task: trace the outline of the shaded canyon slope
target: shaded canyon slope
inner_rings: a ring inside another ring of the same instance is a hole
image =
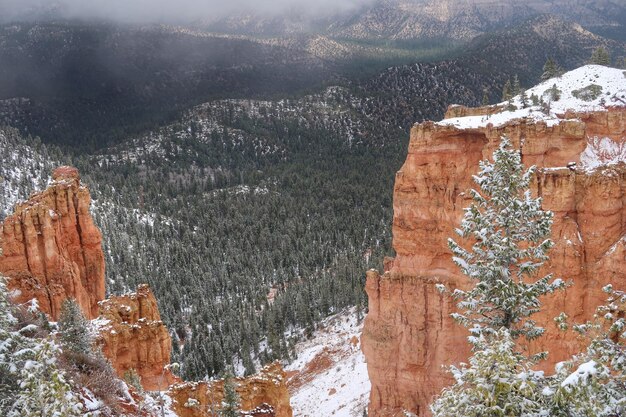
[[[478,170],[478,161],[491,157],[502,136],[508,136],[521,151],[524,164],[540,167],[532,188],[534,193],[543,198],[543,208],[555,213],[552,237],[556,244],[550,253],[550,262],[544,269],[573,282],[572,288],[543,300],[543,310],[537,319],[547,330],[547,334],[529,347],[533,351],[549,350],[549,359],[540,366],[547,371],[580,348],[575,336],[558,330],[552,318],[565,311],[575,323],[589,318],[605,297],[600,289],[609,282],[622,289],[626,287],[626,163],[626,74],[621,70],[598,66],[585,66],[537,86],[526,92],[546,102],[543,106],[523,105],[519,96],[511,101],[516,110],[505,110],[508,103],[477,109],[451,106],[444,120],[438,123],[426,122],[412,127],[406,162],[396,176],[394,191],[393,245],[397,257],[386,261],[384,275],[372,270],[368,272],[366,288],[369,298],[369,309],[362,336],[362,345],[372,386],[369,409],[370,417],[391,416],[405,410],[428,417],[428,404],[452,379],[442,366],[466,361],[469,351],[465,330],[449,317],[456,307],[452,299],[436,291],[435,284],[442,283],[451,289],[467,287],[469,283],[454,264],[446,242],[460,223],[464,208],[470,204],[468,189],[476,187],[471,178]],[[548,91],[555,84],[559,90],[560,99],[555,101]]]

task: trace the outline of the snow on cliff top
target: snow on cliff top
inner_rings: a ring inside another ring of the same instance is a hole
[[[512,103],[517,109],[511,111],[507,110],[508,102],[499,103],[498,106],[503,106],[506,110],[489,116],[473,116],[445,119],[437,123],[441,125],[454,126],[461,129],[467,129],[484,127],[491,123],[495,126],[501,126],[510,121],[516,119],[525,118],[537,121],[544,120],[549,126],[558,124],[567,110],[577,112],[601,111],[610,106],[626,107],[626,71],[619,69],[596,65],[587,65],[566,73],[561,76],[547,80],[530,89],[526,90],[529,105],[524,109],[519,95],[513,98]],[[533,94],[549,105],[549,112],[544,112],[541,105],[532,105],[530,98]],[[560,98],[556,100],[552,98],[551,90],[555,84]]]
[[[371,387],[363,354],[360,349],[359,339],[363,322],[358,322],[355,310],[351,309],[346,312],[335,315],[323,321],[310,340],[306,340],[296,345],[297,359],[286,367],[289,375],[288,387],[291,395],[291,403],[295,417],[329,416],[338,417],[360,417],[367,406]]]

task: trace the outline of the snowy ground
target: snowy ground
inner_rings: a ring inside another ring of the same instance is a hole
[[[358,324],[355,310],[349,310],[326,319],[314,334],[312,339],[298,343],[296,347],[298,358],[286,368],[290,376],[288,383],[291,396],[291,403],[295,417],[331,416],[340,417],[362,416],[364,410],[367,406],[371,386],[368,378],[366,364],[360,348],[359,338],[362,330],[362,321]]]
[[[566,73],[559,77],[545,81],[525,91],[529,104],[532,94],[549,104],[549,113],[543,112],[541,106],[535,106],[529,105],[523,109],[520,96],[516,96],[511,103],[518,109],[511,111],[506,110],[489,116],[473,116],[445,119],[439,122],[440,125],[451,125],[461,129],[467,129],[484,127],[488,124],[495,126],[501,126],[514,119],[527,118],[538,121],[543,119],[549,126],[558,124],[567,111],[584,112],[605,110],[608,106],[626,107],[626,71],[619,69],[596,65],[587,65]],[[555,85],[559,92],[560,99],[553,100],[549,91]],[[590,94],[588,89],[599,89],[597,94]],[[509,102],[502,102],[497,105],[506,107]]]
[[[534,95],[548,104],[549,112],[540,105],[522,105],[521,96],[516,96],[510,103],[518,109],[506,110],[487,116],[473,116],[445,119],[437,123],[441,125],[454,126],[460,129],[473,129],[486,127],[489,123],[497,127],[516,119],[527,119],[535,121],[543,121],[549,126],[557,125],[563,120],[567,112],[577,112],[604,111],[608,107],[626,107],[626,70],[594,65],[587,65],[566,73],[559,77],[548,80],[526,91],[529,103],[531,103],[530,97]],[[586,171],[592,171],[599,167],[626,162],[626,144],[624,140],[616,141],[614,139],[593,137],[588,139],[588,146],[580,156],[580,164]],[[556,85],[560,98],[554,101],[550,91]],[[504,102],[497,105],[506,108],[509,103]]]

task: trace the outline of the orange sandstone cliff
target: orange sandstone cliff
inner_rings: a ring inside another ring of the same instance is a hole
[[[470,204],[467,189],[476,187],[471,178],[478,170],[478,162],[491,156],[504,134],[521,150],[524,164],[541,167],[533,186],[533,192],[543,198],[543,208],[555,213],[552,237],[556,244],[550,253],[551,261],[545,268],[559,277],[573,281],[573,286],[562,293],[543,300],[543,312],[535,317],[547,330],[546,335],[529,348],[534,351],[549,350],[549,360],[541,367],[553,371],[555,363],[578,351],[580,347],[575,336],[558,331],[552,319],[564,310],[576,322],[585,321],[605,298],[600,288],[609,283],[626,289],[626,165],[623,161],[626,148],[626,107],[616,107],[581,113],[570,112],[550,121],[513,118],[496,126],[489,122],[490,109],[469,109],[456,107],[449,109],[448,117],[484,116],[483,126],[466,127],[461,123],[423,123],[412,127],[407,159],[396,176],[394,191],[393,243],[396,259],[386,259],[384,275],[373,270],[368,272],[366,288],[369,299],[369,309],[362,336],[362,348],[366,358],[371,385],[369,416],[398,416],[404,409],[423,417],[429,415],[428,404],[453,378],[441,367],[465,361],[470,353],[465,331],[449,317],[456,307],[452,300],[435,289],[435,283],[443,283],[450,288],[467,287],[468,283],[453,263],[446,243],[460,223],[464,208]],[[595,159],[601,163],[593,169],[584,163]]]
[[[279,362],[264,367],[259,373],[247,378],[233,378],[235,388],[241,399],[242,414],[247,416],[292,417],[292,411],[286,381],[286,375]],[[205,382],[188,382],[171,386],[168,393],[172,399],[174,412],[181,417],[206,417],[217,415],[223,399],[224,380]]]
[[[98,302],[105,298],[105,269],[100,230],[96,227],[90,214],[90,193],[81,183],[77,169],[69,167],[60,167],[53,172],[51,185],[44,191],[33,195],[28,201],[16,205],[14,213],[6,218],[0,227],[0,273],[8,278],[9,289],[17,293],[16,301],[20,303],[33,299],[37,300],[40,310],[49,315],[52,320],[57,320],[62,302],[68,298],[75,298],[88,318],[95,318],[98,314]]]
[[[139,286],[136,292],[120,296],[113,296],[106,300],[100,302],[100,316],[97,322],[99,326],[99,337],[104,355],[111,361],[119,376],[122,377],[133,368],[140,377],[143,388],[147,390],[164,390],[171,384],[177,380],[167,368],[170,362],[171,350],[171,338],[167,328],[160,319],[160,315],[155,297],[147,285],[143,284]]]

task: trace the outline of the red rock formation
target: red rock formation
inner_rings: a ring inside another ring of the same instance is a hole
[[[104,258],[101,245],[101,233],[95,225],[89,212],[90,204],[90,194],[86,187],[81,186],[78,171],[70,167],[60,167],[53,172],[53,182],[45,191],[32,195],[28,201],[16,205],[14,213],[6,218],[0,228],[0,273],[8,278],[9,289],[17,291],[16,302],[21,303],[35,298],[39,304],[39,308],[54,320],[58,319],[61,304],[67,298],[75,298],[89,319],[96,317],[98,312],[98,302],[105,297]]]
[[[139,376],[145,390],[164,390],[176,383],[170,390],[181,416],[202,416],[196,410],[184,406],[188,399],[198,397],[202,404],[207,404],[206,383],[179,384],[180,380],[170,372],[171,340],[168,330],[162,322],[155,297],[147,285],[140,285],[135,293],[111,297],[105,300],[105,270],[100,231],[95,225],[89,211],[90,203],[89,191],[81,185],[78,170],[70,167],[60,167],[53,172],[53,182],[45,191],[35,194],[27,202],[16,205],[14,214],[7,217],[0,227],[0,274],[8,277],[9,288],[17,292],[16,301],[20,303],[36,299],[42,311],[57,321],[63,300],[75,297],[86,316],[98,326],[99,333],[98,340],[105,354],[121,378],[133,368]],[[236,379],[237,389],[242,399],[242,405],[249,416],[292,417],[284,371],[277,363],[264,369],[260,374],[244,379]],[[123,402],[119,405],[132,415],[147,415],[145,411],[139,411],[134,404]],[[210,394],[221,401],[223,382],[214,383],[214,394]]]
[[[289,394],[286,383],[286,375],[279,363],[274,363],[263,368],[259,373],[247,378],[234,378],[235,388],[241,399],[241,408],[244,412],[242,415],[286,417],[293,417],[289,399]],[[223,380],[208,382],[188,382],[171,386],[168,393],[174,402],[172,408],[179,417],[208,417],[214,415],[211,411],[217,412],[223,399]],[[273,410],[274,414],[262,414],[268,410],[264,405],[269,405]]]
[[[449,314],[454,311],[454,302],[435,291],[434,284],[440,281],[451,288],[467,286],[467,282],[453,263],[446,243],[460,223],[464,208],[470,204],[467,189],[475,187],[471,176],[477,172],[479,160],[489,158],[504,134],[521,150],[525,165],[535,164],[542,168],[533,187],[535,194],[543,196],[543,207],[556,213],[552,234],[556,244],[550,253],[551,261],[547,268],[557,276],[574,281],[574,285],[562,294],[543,300],[544,311],[537,318],[547,329],[547,334],[530,348],[535,351],[550,350],[549,360],[541,367],[552,371],[553,365],[579,349],[576,338],[558,331],[552,319],[564,310],[575,322],[587,319],[604,298],[601,287],[610,282],[626,288],[626,242],[626,166],[622,163],[591,172],[566,166],[571,162],[580,163],[580,156],[592,137],[607,137],[622,143],[626,142],[626,109],[613,108],[608,111],[574,115],[579,120],[563,120],[555,125],[514,120],[499,127],[489,126],[464,130],[428,122],[413,127],[406,162],[397,174],[394,193],[393,245],[397,255],[393,261],[386,259],[384,276],[372,270],[368,274],[366,289],[369,297],[369,309],[362,337],[362,344],[372,385],[369,413],[371,417],[394,416],[404,409],[422,416],[428,415],[427,406],[451,379],[442,366],[466,360],[469,352],[464,330],[450,319]],[[455,109],[450,115],[475,114],[470,110]]]
[[[164,390],[177,380],[166,367],[170,363],[171,347],[171,340],[169,332],[161,320],[156,300],[148,286],[144,284],[138,287],[137,292],[120,296],[113,296],[100,303],[100,316],[97,322],[100,326],[100,333],[99,337],[104,355],[109,359],[120,377],[123,378],[125,373],[134,369],[140,377],[143,388],[147,390]]]

